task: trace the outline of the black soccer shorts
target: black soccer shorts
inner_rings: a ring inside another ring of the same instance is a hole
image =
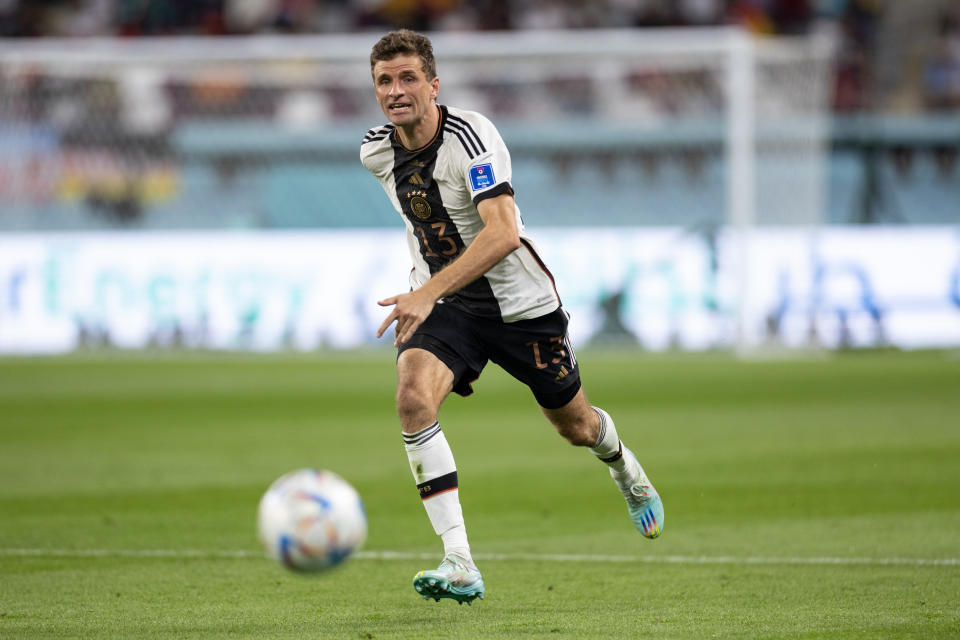
[[[461,396],[469,396],[473,391],[472,384],[478,377],[488,361],[492,361],[530,388],[540,406],[549,409],[561,408],[574,398],[581,386],[579,367],[567,334],[568,317],[562,307],[549,314],[537,318],[507,323],[499,319],[473,316],[449,304],[435,304],[430,315],[407,342],[400,345],[398,355],[409,348],[420,348],[432,353],[448,366],[454,375],[453,390]]]

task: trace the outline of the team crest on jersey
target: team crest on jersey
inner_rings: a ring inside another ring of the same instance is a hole
[[[473,191],[477,191],[491,187],[495,183],[495,179],[491,163],[487,163],[472,167],[469,172],[471,183],[471,187]]]
[[[432,210],[430,205],[426,198],[426,194],[422,191],[417,190],[412,192],[408,195],[409,199],[409,205],[411,213],[417,218],[421,220],[426,220],[430,218],[432,214]]]

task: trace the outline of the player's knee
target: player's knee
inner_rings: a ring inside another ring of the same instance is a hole
[[[426,396],[423,391],[412,385],[400,385],[397,390],[396,399],[396,409],[402,425],[405,430],[415,430],[427,426],[436,420],[436,409]]]

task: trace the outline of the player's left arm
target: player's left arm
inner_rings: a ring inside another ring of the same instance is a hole
[[[394,306],[393,310],[382,323],[377,333],[378,339],[393,322],[397,321],[395,346],[407,341],[432,311],[437,300],[458,290],[478,279],[503,259],[521,246],[513,196],[509,192],[478,201],[477,210],[484,223],[484,227],[469,246],[459,257],[433,276],[421,287],[411,292],[387,298],[378,302],[382,306]]]

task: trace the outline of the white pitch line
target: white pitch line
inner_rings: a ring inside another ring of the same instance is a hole
[[[848,557],[753,557],[723,556],[648,556],[580,554],[488,553],[476,553],[473,558],[478,561],[516,561],[582,563],[632,563],[688,565],[811,565],[815,566],[838,565],[894,566],[960,566],[960,559],[956,558]],[[0,556],[13,557],[57,557],[80,558],[115,557],[151,558],[261,558],[264,554],[258,551],[240,550],[110,549],[53,549],[31,548],[0,548]],[[393,551],[359,551],[352,557],[364,560],[431,560],[438,556],[434,553],[417,553]]]
[[[219,551],[179,549],[80,549],[6,548],[0,550],[0,556],[39,557],[68,557],[75,558],[108,557],[169,558],[233,558],[262,557],[264,553],[242,550],[229,550]]]

